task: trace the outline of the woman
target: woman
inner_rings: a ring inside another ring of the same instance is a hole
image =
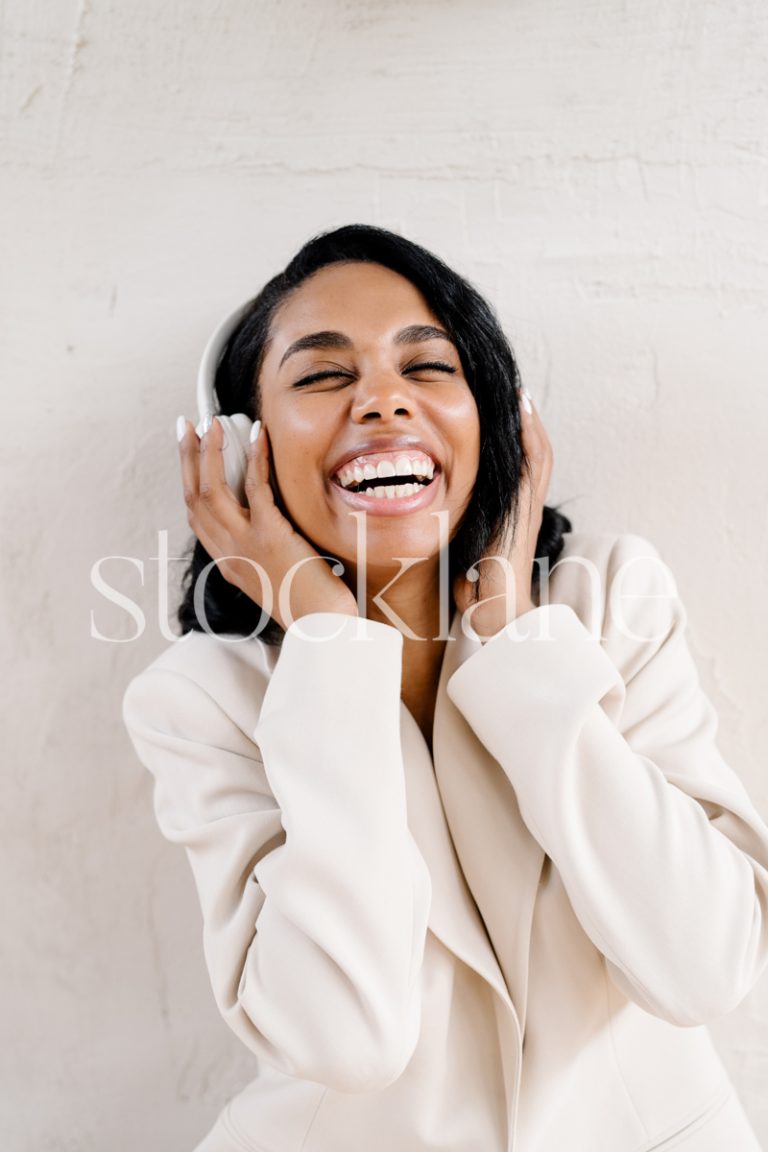
[[[718,1152],[759,1148],[704,1026],[736,1005],[756,981],[768,957],[768,830],[715,745],[716,715],[701,689],[684,635],[687,617],[654,546],[633,534],[581,533],[545,501],[553,455],[540,418],[519,386],[514,358],[493,314],[473,288],[424,249],[381,229],[352,225],[312,239],[241,313],[215,372],[222,419],[206,419],[202,438],[181,419],[181,469],[190,525],[197,537],[179,617],[186,634],[130,683],[123,715],[139,756],[155,778],[155,810],[163,835],[186,848],[201,901],[206,960],[219,1010],[254,1056],[254,1082],[228,1104],[196,1152],[511,1152]],[[243,429],[254,423],[243,496],[225,478],[225,458]]]

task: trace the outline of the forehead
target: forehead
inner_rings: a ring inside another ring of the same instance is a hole
[[[395,325],[418,321],[437,321],[423,296],[409,280],[394,271],[377,264],[354,262],[330,265],[318,271],[301,284],[279,308],[273,318],[270,333],[275,349],[280,355],[289,342],[315,328],[340,328],[354,338],[356,329],[366,333],[376,330],[384,334]]]

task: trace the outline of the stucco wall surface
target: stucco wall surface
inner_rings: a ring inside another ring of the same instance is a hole
[[[216,320],[275,273],[310,234],[346,222],[382,223],[432,248],[476,283],[498,309],[554,446],[551,493],[579,528],[638,532],[652,540],[673,569],[689,612],[689,637],[705,686],[720,713],[720,746],[768,816],[766,675],[768,349],[768,7],[756,0],[517,0],[227,0],[132,0],[3,0],[2,19],[1,357],[4,418],[1,459],[3,703],[0,1144],[5,1152],[188,1152],[229,1096],[251,1078],[251,1057],[217,1016],[204,970],[196,899],[185,857],[161,840],[151,812],[151,781],[135,759],[119,717],[124,684],[170,641],[158,621],[158,546],[179,557],[188,539],[173,429],[177,413],[194,414],[194,377],[202,345]],[[768,1149],[768,977],[714,1033],[755,1127]],[[93,587],[91,568],[103,556],[102,576],[143,608],[143,626]]]

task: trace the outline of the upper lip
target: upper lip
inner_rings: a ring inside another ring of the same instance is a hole
[[[368,439],[344,451],[332,465],[330,475],[334,478],[345,464],[359,457],[371,454],[378,453],[401,451],[406,455],[413,454],[418,451],[427,455],[435,464],[436,470],[440,470],[440,463],[434,452],[424,441],[412,436],[399,436],[397,437],[379,437]]]

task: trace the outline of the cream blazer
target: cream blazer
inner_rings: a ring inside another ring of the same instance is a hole
[[[704,1025],[737,1005],[756,981],[768,958],[768,829],[716,745],[717,716],[702,689],[685,637],[686,613],[657,549],[638,535],[571,532],[541,603],[485,643],[466,637],[455,614],[436,700],[433,755],[400,697],[402,635],[391,625],[330,613],[315,613],[290,626],[280,649],[251,638],[188,633],[131,681],[124,696],[124,720],[139,758],[154,777],[154,811],[163,836],[186,849],[200,899],[205,957],[218,1010],[253,1056],[253,1082],[228,1103],[197,1152],[633,1152],[680,1147],[685,1152],[760,1152]]]

